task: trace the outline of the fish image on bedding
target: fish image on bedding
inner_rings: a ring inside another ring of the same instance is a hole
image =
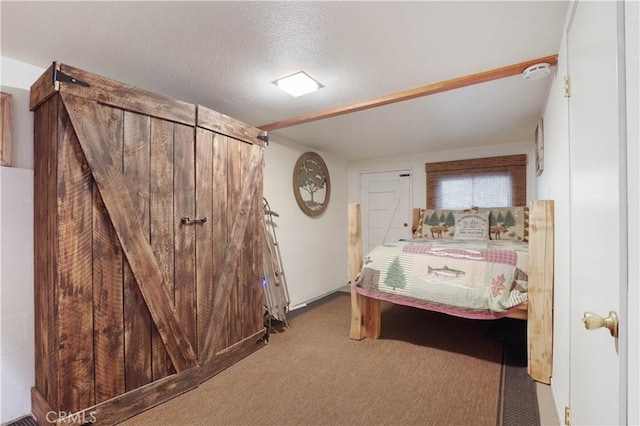
[[[428,266],[427,274],[434,274],[437,276],[452,278],[460,277],[465,275],[465,272],[460,270],[452,269],[448,268],[445,264],[445,266],[441,268],[433,268],[430,266]]]

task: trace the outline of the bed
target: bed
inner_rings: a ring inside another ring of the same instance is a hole
[[[348,247],[351,283],[351,316],[350,337],[355,340],[379,338],[381,333],[380,301],[385,301],[474,319],[494,319],[506,317],[527,321],[528,373],[535,381],[550,384],[552,364],[552,321],[554,227],[553,200],[536,200],[531,203],[526,214],[528,220],[523,221],[524,232],[521,237],[512,232],[507,234],[492,217],[483,235],[475,235],[473,229],[465,231],[458,221],[455,233],[445,226],[443,216],[440,225],[430,222],[429,211],[414,208],[412,232],[417,238],[377,247],[363,258],[362,251],[360,208],[359,204],[348,204]],[[487,300],[473,299],[470,294],[488,294]],[[464,296],[458,296],[452,291],[454,287],[464,288]],[[444,291],[433,292],[438,282]],[[464,232],[474,239],[466,241]],[[478,219],[486,220],[488,213]],[[456,219],[462,218],[456,211]]]

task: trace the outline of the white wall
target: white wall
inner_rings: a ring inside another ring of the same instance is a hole
[[[294,197],[292,182],[293,169],[298,158],[302,153],[312,150],[299,145],[295,145],[271,135],[271,143],[265,152],[264,193],[273,211],[281,215],[273,221],[277,224],[276,235],[281,249],[284,273],[289,291],[292,306],[312,300],[333,291],[346,284],[348,280],[347,265],[347,184],[347,167],[346,162],[319,151],[329,170],[331,185],[331,193],[327,211],[317,218],[308,217],[299,208]]]
[[[381,159],[350,162],[348,173],[348,202],[360,202],[360,174],[364,172],[393,171],[392,170],[408,169],[412,170],[412,206],[425,208],[426,204],[426,182],[425,163],[430,162],[447,161],[505,155],[527,154],[527,200],[533,200],[536,192],[535,185],[534,143],[533,142],[535,127],[531,131],[531,140],[518,143],[488,146],[476,148],[423,153],[410,156],[401,156]]]
[[[30,389],[35,383],[33,271],[33,171],[33,115],[28,108],[28,93],[30,86],[44,70],[2,56],[0,82],[3,91],[13,94],[13,124],[12,162],[14,167],[0,167],[0,351],[0,422],[6,422],[30,413]]]
[[[537,179],[537,198],[555,200],[555,244],[554,267],[554,319],[552,389],[559,418],[564,418],[564,407],[569,405],[570,367],[570,271],[568,259],[570,259],[570,202],[569,151],[569,128],[567,98],[564,97],[564,77],[567,73],[566,48],[566,35],[562,40],[559,50],[558,64],[555,71],[554,78],[544,114],[544,172]]]
[[[6,167],[0,167],[0,243],[2,247],[0,254],[0,307],[1,311],[0,368],[0,409],[2,422],[20,417],[30,412],[30,388],[35,384],[34,327],[33,259],[33,174],[31,170]]]

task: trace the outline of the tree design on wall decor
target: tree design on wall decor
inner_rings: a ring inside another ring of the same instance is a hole
[[[323,213],[328,204],[330,193],[330,182],[328,169],[322,158],[316,153],[312,152],[308,152],[301,155],[294,168],[293,179],[293,185],[294,193],[297,203],[303,212],[309,216],[318,216]]]
[[[305,201],[308,207],[314,210],[320,207],[322,205],[314,200],[314,194],[325,187],[326,178],[323,173],[321,165],[315,159],[310,159],[302,164],[298,179],[298,186],[306,191],[310,196],[310,201]]]

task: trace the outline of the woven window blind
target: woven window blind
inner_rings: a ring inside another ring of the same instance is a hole
[[[430,163],[426,163],[427,185],[427,209],[466,209],[472,206],[485,207],[497,207],[520,206],[526,205],[526,154],[517,155],[481,158],[464,160]]]

